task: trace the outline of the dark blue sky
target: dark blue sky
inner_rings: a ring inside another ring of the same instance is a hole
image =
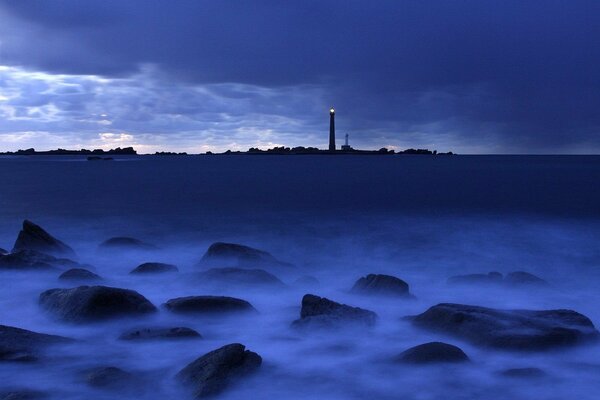
[[[467,153],[599,153],[600,145],[600,1],[496,1],[477,0],[435,1],[317,1],[85,0],[0,0],[0,148],[108,147],[134,145],[144,152],[160,149],[198,151],[280,145],[311,145],[326,148],[329,105],[336,105],[339,137],[348,132],[354,147],[426,147]]]

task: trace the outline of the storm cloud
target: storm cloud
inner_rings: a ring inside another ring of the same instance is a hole
[[[41,147],[89,145],[110,146],[117,140],[151,151],[161,149],[196,151],[279,145],[326,145],[328,107],[333,103],[338,111],[338,131],[350,134],[354,147],[425,147],[462,152],[506,153],[587,153],[600,151],[600,23],[600,3],[593,1],[374,1],[191,1],[4,0],[0,2],[0,86],[0,145],[7,148],[39,143]]]

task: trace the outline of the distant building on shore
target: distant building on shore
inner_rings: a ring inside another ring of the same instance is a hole
[[[351,146],[350,147],[348,140],[349,136],[347,133],[345,136],[345,144],[341,146],[341,150],[345,151],[349,151],[353,150]]]

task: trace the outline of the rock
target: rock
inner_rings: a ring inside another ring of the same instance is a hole
[[[268,252],[261,250],[238,244],[217,242],[212,244],[201,259],[200,263],[206,265],[210,265],[227,263],[231,263],[236,266],[243,267],[262,265],[267,266],[290,266],[290,264],[282,262],[278,260]]]
[[[2,255],[0,255],[0,270],[46,270],[50,271],[67,267],[76,267],[80,265],[70,259],[59,258],[33,250],[19,250],[19,251]]]
[[[199,276],[202,280],[210,282],[217,282],[229,284],[254,285],[278,286],[282,287],[286,285],[275,276],[265,270],[257,269],[231,268],[213,268],[200,273]]]
[[[103,249],[120,249],[143,250],[156,250],[158,247],[152,244],[146,243],[137,239],[129,237],[113,237],[101,243],[99,247]]]
[[[4,255],[8,254],[8,251],[2,248],[0,248],[0,255]]]
[[[538,368],[532,367],[528,368],[517,368],[507,369],[500,372],[501,375],[506,377],[513,378],[531,379],[538,378],[542,378],[548,375],[542,370]]]
[[[469,361],[468,356],[459,347],[445,343],[439,342],[430,342],[413,347],[403,352],[397,357],[397,361],[407,363],[423,364],[428,363],[455,363]]]
[[[0,361],[22,361],[20,362],[34,361],[38,359],[42,350],[49,346],[64,343],[69,343],[71,339],[59,336],[44,334],[10,326],[0,325]]]
[[[370,274],[365,277],[363,277],[356,281],[351,291],[355,293],[375,295],[384,295],[404,297],[411,297],[409,290],[409,286],[405,281],[393,276],[378,274]]]
[[[71,281],[98,281],[103,279],[100,276],[86,269],[80,268],[73,268],[64,272],[60,275],[58,279],[62,280]]]
[[[193,314],[214,313],[256,312],[256,309],[248,302],[244,300],[236,298],[223,296],[187,296],[168,300],[164,305],[169,311],[176,313],[189,313]]]
[[[203,355],[182,369],[175,377],[192,391],[195,399],[205,398],[219,394],[229,386],[234,384],[242,378],[256,372],[262,363],[262,359],[258,354],[245,349],[244,345],[236,343],[227,345]]]
[[[173,272],[179,272],[178,268],[174,265],[170,264],[154,262],[147,262],[149,263],[144,263],[140,265],[131,271],[130,274],[151,274]]]
[[[117,390],[125,388],[131,385],[135,379],[134,375],[119,368],[112,366],[101,366],[103,367],[98,367],[85,371],[85,380],[88,385],[95,388],[113,390]]]
[[[74,256],[75,254],[72,248],[52,236],[39,226],[27,220],[24,220],[21,231],[19,233],[13,248],[12,253],[22,250],[31,250],[56,255],[63,255]]]
[[[48,398],[47,394],[43,392],[27,389],[12,389],[14,390],[0,392],[0,400],[37,400],[44,399]]]
[[[128,331],[122,334],[118,339],[125,340],[146,340],[169,339],[199,339],[203,337],[195,330],[185,327],[176,327],[174,328],[152,328],[136,329]]]
[[[376,323],[377,316],[374,312],[367,310],[338,303],[325,298],[320,297],[310,294],[306,294],[303,298],[300,319],[296,320],[292,323],[292,327],[303,328],[307,327],[324,328],[335,328],[350,324],[368,326],[372,326]]]
[[[527,272],[521,271],[517,271],[509,273],[505,276],[504,282],[510,285],[537,285],[542,286],[549,285],[547,281]]]
[[[409,317],[415,325],[421,327],[446,333],[467,340],[476,344],[504,349],[519,350],[540,350],[557,347],[577,344],[587,339],[597,338],[598,333],[593,324],[586,316],[571,310],[546,310],[542,311],[524,310],[503,310],[467,305],[442,303],[432,307],[420,315]]]
[[[491,272],[487,274],[472,274],[460,275],[454,276],[449,278],[447,282],[450,284],[493,284],[502,283],[503,277],[501,273],[495,272]]]
[[[142,295],[132,290],[102,286],[81,286],[73,289],[51,289],[41,293],[39,301],[42,307],[62,320],[72,322],[95,321],[120,317],[145,315],[156,311],[156,307]]]

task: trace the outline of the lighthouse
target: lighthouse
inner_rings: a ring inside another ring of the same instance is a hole
[[[331,152],[335,152],[336,148],[335,141],[335,110],[332,106],[329,111],[330,113],[330,123],[329,144],[329,151]]]

